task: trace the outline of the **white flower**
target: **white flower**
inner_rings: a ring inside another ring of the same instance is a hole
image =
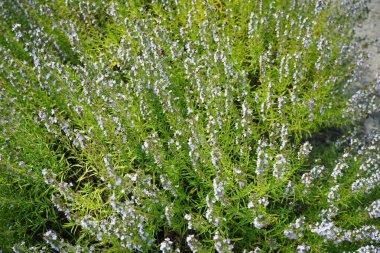
[[[192,218],[190,214],[185,214],[184,218],[188,221],[188,228],[189,230],[192,229],[192,221],[191,223]]]
[[[258,215],[260,216],[255,217],[254,222],[254,226],[258,229],[260,229],[266,226],[267,226],[267,222],[264,220],[264,216],[262,215]]]
[[[304,253],[306,251],[310,251],[311,247],[310,249],[310,246],[303,244],[299,245],[297,247],[297,252],[300,253]]]
[[[282,154],[280,154],[276,156],[276,161],[273,167],[273,176],[281,180],[285,175],[286,170],[287,172],[288,164],[286,160]]]
[[[312,146],[307,140],[301,147],[298,153],[298,158],[300,159],[305,157],[309,155],[312,149]]]
[[[162,243],[161,241],[160,248],[161,252],[166,253],[174,252],[173,251],[171,245],[174,243],[172,242],[171,242],[169,238],[165,238],[165,239]]]
[[[371,205],[366,208],[366,210],[367,210],[370,217],[371,218],[380,218],[380,200],[377,200],[373,202],[372,201]]]
[[[193,253],[201,252],[202,248],[202,246],[200,242],[193,236],[195,235],[189,235],[188,237],[187,235],[186,241],[188,246]]]

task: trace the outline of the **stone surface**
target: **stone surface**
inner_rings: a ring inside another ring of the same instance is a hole
[[[357,40],[360,41],[363,51],[367,53],[368,57],[367,62],[369,66],[369,70],[367,78],[367,81],[371,82],[376,79],[380,72],[380,0],[371,0],[368,5],[368,17],[363,21],[356,26],[354,30]]]
[[[380,0],[370,0],[368,4],[368,17],[360,23],[354,28],[356,39],[361,45],[364,52],[368,54],[368,57],[365,62],[368,66],[368,71],[367,71],[363,81],[366,82],[364,85],[372,85],[375,83],[376,79],[380,77]],[[380,130],[380,113],[372,115],[364,121],[364,127],[367,133],[374,129]]]

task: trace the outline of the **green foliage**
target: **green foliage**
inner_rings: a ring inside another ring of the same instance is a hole
[[[353,90],[346,90],[348,84],[360,81],[359,57],[352,42],[351,25],[365,13],[361,1],[355,1],[339,6],[329,1],[184,1],[40,1],[8,0],[1,3],[0,14],[0,57],[5,60],[0,64],[0,167],[0,223],[0,249],[10,251],[105,252],[216,252],[303,252],[302,247],[313,252],[352,251],[366,245],[379,246],[376,204],[379,182],[366,180],[377,175],[379,160],[373,149],[379,144],[379,135],[374,133],[372,143],[360,140],[361,132],[353,128],[353,119],[361,119],[361,113],[373,113],[379,104],[378,98],[371,96],[371,89],[379,89],[379,84],[353,97]],[[372,231],[370,239],[358,237]]]

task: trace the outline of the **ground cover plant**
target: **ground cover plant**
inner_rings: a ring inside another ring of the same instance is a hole
[[[5,0],[0,2],[0,160],[0,248],[5,252],[332,252],[376,252],[380,251],[379,132],[364,132],[359,126],[362,119],[379,111],[380,78],[367,86],[360,86],[362,75],[366,70],[363,55],[353,40],[352,24],[366,15],[366,1],[266,1],[252,0],[94,1],[58,0],[53,1]]]

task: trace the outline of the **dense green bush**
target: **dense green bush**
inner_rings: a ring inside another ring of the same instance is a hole
[[[379,157],[377,153],[380,135],[373,133],[366,137],[353,125],[379,109],[380,80],[358,90],[350,88],[361,81],[363,56],[352,42],[352,24],[365,15],[365,1],[346,1],[341,4],[328,1],[181,0],[167,1],[94,1],[58,0],[52,1],[7,0],[0,2],[0,58],[0,130],[0,191],[0,246],[4,251],[111,252],[340,252],[345,251],[376,252],[379,248]]]

